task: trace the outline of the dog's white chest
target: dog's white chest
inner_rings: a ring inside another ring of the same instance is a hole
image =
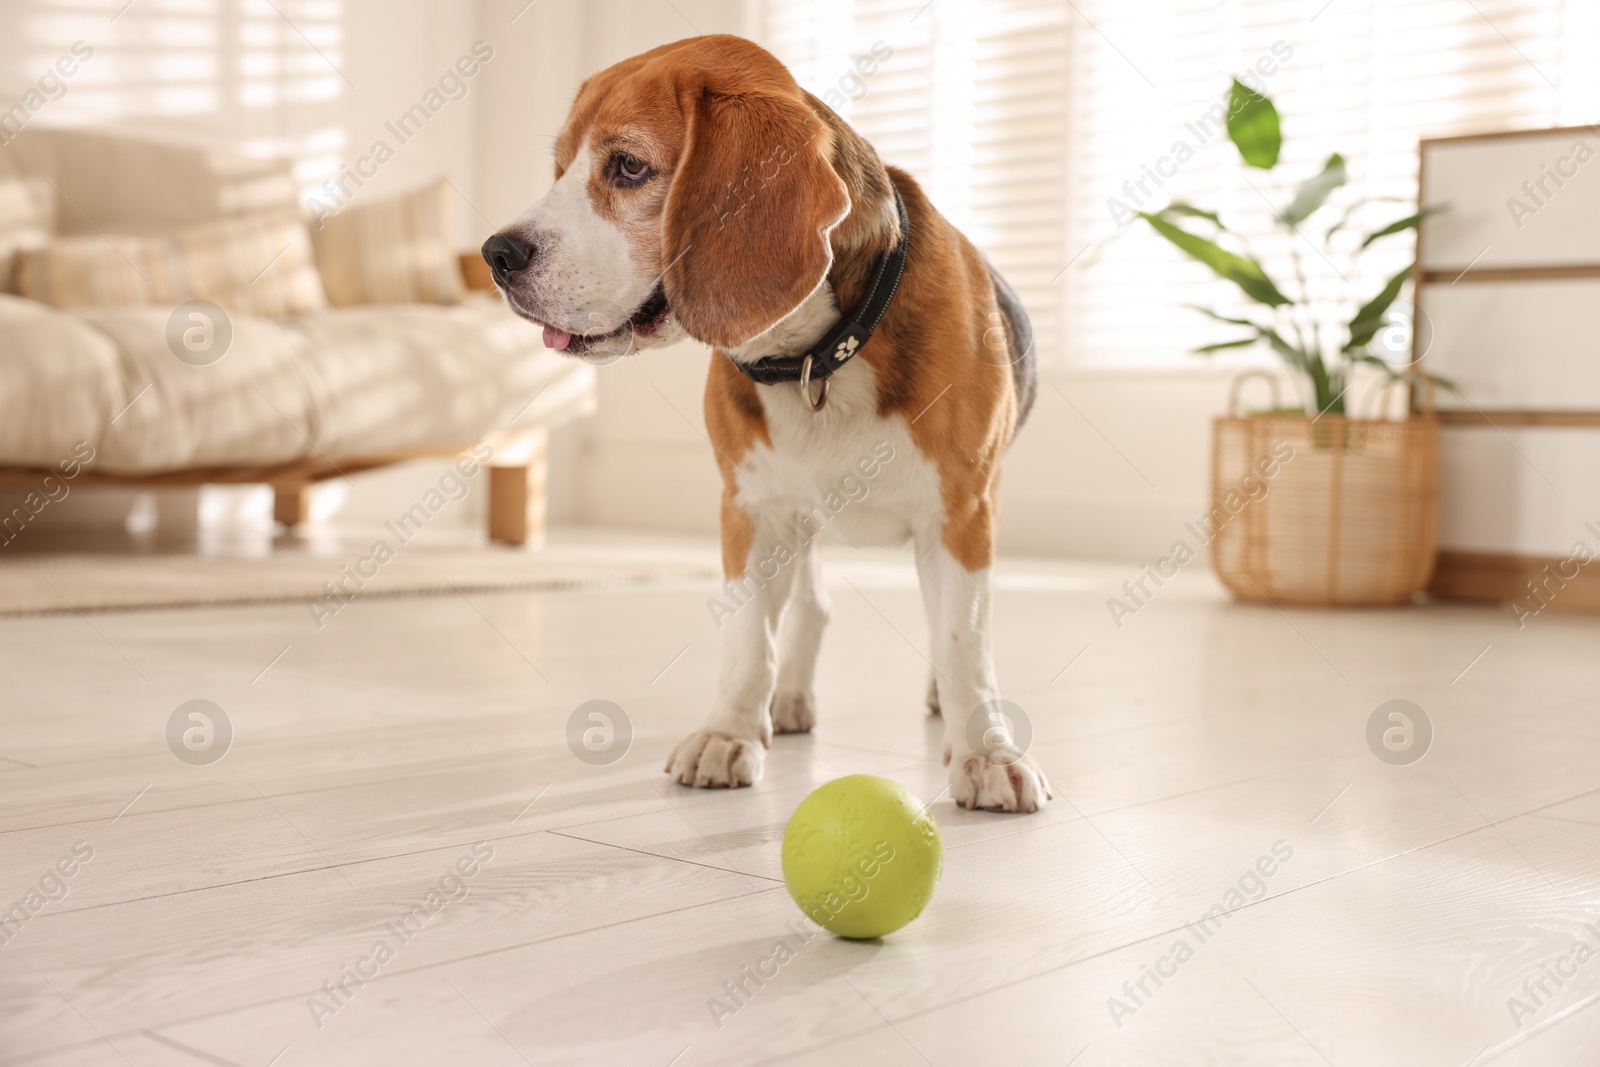
[[[762,386],[759,391],[773,445],[758,444],[741,463],[739,502],[752,514],[785,522],[802,521],[827,540],[856,545],[896,545],[904,542],[918,523],[937,520],[941,510],[937,473],[913,443],[904,419],[877,417],[876,390],[870,366],[853,361],[832,376],[827,404],[818,412],[811,411],[795,385]]]

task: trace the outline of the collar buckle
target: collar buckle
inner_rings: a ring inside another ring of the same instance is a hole
[[[810,386],[814,357],[808,353],[804,358],[801,369],[801,376],[798,384],[802,395],[813,413],[819,412],[825,407],[829,393],[830,385],[830,379],[826,377],[821,378],[821,389],[815,401],[811,400]]]

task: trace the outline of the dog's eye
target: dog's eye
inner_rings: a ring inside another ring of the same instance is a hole
[[[613,160],[613,171],[617,184],[625,186],[637,186],[642,184],[650,177],[652,172],[649,165],[628,154],[620,153]]]

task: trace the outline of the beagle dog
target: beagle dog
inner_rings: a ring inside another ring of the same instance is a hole
[[[970,242],[938,213],[909,174],[881,163],[874,149],[767,51],[736,36],[703,36],[666,45],[616,64],[584,81],[556,143],[556,181],[549,193],[483,244],[483,254],[509,307],[542,328],[546,346],[596,364],[689,337],[714,349],[704,401],[706,427],[723,479],[720,524],[727,597],[710,605],[726,641],[720,680],[706,724],[675,747],[665,769],[684,786],[737,787],[759,782],[772,734],[810,731],[816,716],[813,681],[822,633],[831,609],[817,560],[819,531],[853,544],[913,542],[931,641],[929,709],[944,716],[944,753],[953,799],[967,808],[1031,812],[1051,797],[1047,777],[1020,747],[1000,705],[989,634],[1000,459],[1031,406],[1036,387],[1030,325],[1014,293]]]

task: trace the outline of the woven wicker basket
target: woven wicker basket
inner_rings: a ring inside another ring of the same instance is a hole
[[[1234,382],[1228,416],[1215,420],[1212,471],[1212,562],[1219,579],[1240,599],[1316,605],[1380,605],[1406,601],[1428,585],[1435,559],[1439,432],[1432,410],[1431,389],[1424,392],[1424,411],[1401,421],[1325,415],[1314,420],[1302,415],[1241,416],[1238,405],[1241,386],[1249,377],[1260,376],[1272,383],[1276,410],[1276,379],[1251,371]]]

